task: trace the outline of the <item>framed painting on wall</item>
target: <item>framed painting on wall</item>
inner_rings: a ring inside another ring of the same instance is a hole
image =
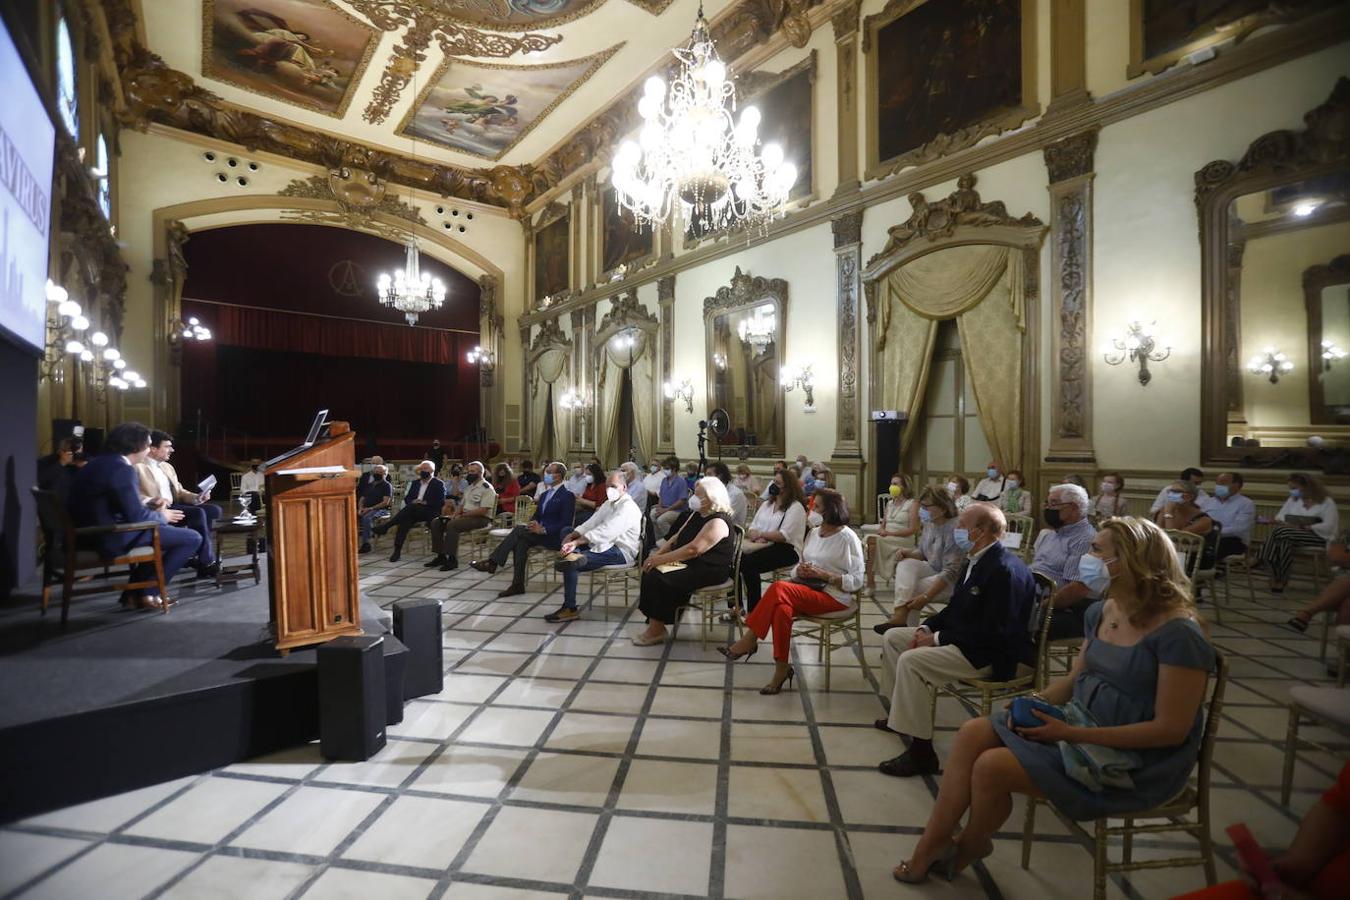
[[[656,253],[656,234],[649,224],[638,227],[632,212],[618,203],[615,189],[608,183],[598,190],[600,263],[599,270],[603,281],[618,267],[640,265],[653,258]]]
[[[867,57],[868,178],[881,177],[975,144],[979,139],[1016,127],[1039,111],[1036,98],[1036,0],[892,0],[882,12],[864,19],[863,49]]]
[[[570,210],[540,225],[534,232],[534,299],[536,303],[543,299],[566,291],[571,285],[571,215]]]
[[[335,117],[342,118],[378,41],[379,32],[326,0],[204,0],[202,65],[205,76],[266,96]]]
[[[1164,71],[1196,51],[1231,40],[1239,41],[1257,29],[1270,25],[1290,23],[1340,4],[1342,0],[1204,0],[1131,0],[1131,32],[1129,77]]]
[[[805,60],[780,73],[750,73],[742,78],[745,94],[741,105],[755,105],[761,113],[760,136],[761,146],[777,142],[784,151],[784,160],[797,166],[798,178],[788,195],[790,201],[809,196],[814,192],[814,177],[813,162],[814,86],[816,71],[816,55],[814,49]]]

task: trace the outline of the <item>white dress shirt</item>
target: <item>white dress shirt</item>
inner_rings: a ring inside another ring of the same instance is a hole
[[[649,473],[642,477],[642,483],[646,492],[650,494],[659,494],[661,483],[664,477],[660,469],[653,473]]]
[[[842,577],[842,588],[828,583],[824,590],[845,606],[853,608],[855,600],[853,593],[861,588],[865,581],[865,556],[860,538],[851,528],[844,527],[828,537],[822,536],[820,528],[813,529],[806,538],[802,554],[802,561]]]
[[[588,473],[583,471],[580,475],[574,474],[568,478],[564,485],[574,496],[579,497],[583,494],[589,485],[589,483],[586,479]]]
[[[749,530],[761,532],[781,532],[798,553],[802,554],[806,528],[806,509],[801,503],[793,502],[786,511],[780,511],[772,501],[760,505]]]
[[[159,497],[150,499],[163,499],[170,504],[175,502],[172,486],[160,465],[160,461],[153,459],[147,459],[159,492]]]
[[[1201,509],[1222,526],[1221,537],[1239,539],[1244,545],[1250,543],[1250,536],[1255,517],[1255,505],[1252,499],[1238,492],[1223,499],[1213,496],[1197,504]]]
[[[632,565],[640,550],[639,542],[642,513],[629,494],[623,493],[617,501],[607,501],[598,506],[590,518],[575,529],[577,533],[585,538],[589,549],[600,553],[617,547],[623,555],[625,564]]]
[[[734,484],[727,485],[727,488],[733,513],[734,524],[741,527],[745,527],[748,510],[748,503],[745,492]]]
[[[1001,495],[1005,487],[1005,479],[1002,475],[997,478],[985,478],[979,481],[972,493],[972,498],[982,498],[988,501],[997,500]]]
[[[1288,516],[1303,516],[1319,518],[1319,522],[1311,526],[1312,531],[1329,543],[1335,538],[1339,530],[1339,517],[1335,502],[1329,497],[1319,503],[1307,506],[1303,500],[1290,497],[1284,504],[1276,516],[1276,521],[1285,522]]]

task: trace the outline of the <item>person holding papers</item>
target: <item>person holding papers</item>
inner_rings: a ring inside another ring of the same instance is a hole
[[[210,489],[195,491],[188,490],[180,483],[174,467],[168,462],[174,451],[173,437],[163,431],[153,430],[148,455],[145,461],[136,465],[141,500],[146,507],[157,512],[169,509],[183,513],[177,524],[198,533],[202,539],[197,556],[196,566],[199,578],[213,576],[219,565],[212,539],[212,524],[223,515],[220,507],[210,503]]]

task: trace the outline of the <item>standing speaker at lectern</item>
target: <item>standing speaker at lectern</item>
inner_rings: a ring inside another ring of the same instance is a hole
[[[401,556],[401,550],[409,530],[417,524],[428,522],[440,515],[445,501],[445,483],[434,476],[434,463],[425,459],[417,467],[418,480],[409,485],[402,509],[387,521],[373,528],[374,534],[383,535],[392,528],[396,529],[394,547],[390,562],[398,562]]]

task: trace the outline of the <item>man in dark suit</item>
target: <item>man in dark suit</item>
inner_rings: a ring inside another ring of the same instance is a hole
[[[434,476],[434,463],[425,459],[417,467],[418,480],[409,485],[402,510],[373,528],[374,533],[383,535],[392,528],[396,528],[394,548],[389,561],[398,562],[401,557],[401,550],[409,530],[419,523],[426,523],[440,515],[445,501],[445,484]]]
[[[516,526],[503,540],[487,559],[470,563],[476,570],[494,574],[511,555],[513,563],[513,579],[508,587],[499,592],[498,597],[508,597],[524,593],[524,579],[529,550],[538,545],[557,551],[560,547],[564,536],[572,530],[576,496],[564,487],[566,468],[561,462],[554,462],[545,467],[543,479],[536,492],[537,505],[530,523]]]
[[[163,522],[158,527],[164,578],[167,583],[199,550],[203,539],[196,531],[168,526],[181,520],[183,513],[170,509],[157,513],[141,503],[136,465],[146,462],[150,446],[150,429],[138,423],[124,423],[113,428],[105,438],[101,454],[88,462],[75,476],[67,506],[76,527],[113,525],[146,521]],[[151,544],[151,531],[103,534],[92,547],[109,557],[121,555],[131,548]],[[160,608],[169,598],[159,596],[155,588],[138,589],[134,601],[140,608]],[[138,581],[153,579],[153,563],[141,563],[132,568],[132,579]]]
[[[970,505],[959,517],[955,537],[968,556],[958,576],[958,584],[947,606],[917,627],[892,628],[885,635],[883,647],[882,687],[890,696],[890,715],[875,722],[877,728],[912,737],[909,751],[879,764],[882,773],[900,777],[937,773],[940,767],[932,745],[933,724],[930,703],[930,687],[967,678],[1010,680],[1017,671],[1019,655],[1026,640],[1036,589],[1030,568],[1000,543],[1007,526],[1003,512],[992,505],[978,503]]]

